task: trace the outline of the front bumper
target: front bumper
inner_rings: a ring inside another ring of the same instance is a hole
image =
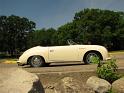
[[[105,62],[112,59],[113,58],[110,57],[106,58],[107,59],[100,61],[103,63],[107,63]]]
[[[19,61],[17,61],[18,66],[23,66],[27,64],[24,64]]]

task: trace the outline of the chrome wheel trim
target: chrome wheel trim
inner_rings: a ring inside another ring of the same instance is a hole
[[[88,64],[92,63],[93,56],[94,57],[98,57],[99,56],[95,53],[89,53],[86,57],[86,61]]]
[[[40,56],[33,56],[31,60],[31,65],[35,67],[38,67],[42,65],[42,60]]]

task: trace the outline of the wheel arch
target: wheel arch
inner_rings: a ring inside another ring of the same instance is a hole
[[[95,50],[89,50],[91,51],[87,51],[84,55],[83,60],[84,62],[87,55],[88,54],[94,52],[92,53],[97,53],[100,57],[101,60],[103,60],[103,56],[102,55],[99,51]]]

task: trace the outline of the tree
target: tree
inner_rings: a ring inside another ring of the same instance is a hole
[[[72,22],[69,22],[61,26],[56,30],[52,28],[48,29],[45,29],[37,30],[32,33],[31,34],[32,39],[31,40],[32,43],[28,44],[34,44],[30,46],[40,45],[44,46],[59,45],[66,45],[68,39],[71,39],[79,43],[84,44],[93,44],[102,45],[106,47],[110,50],[115,50],[124,49],[124,44],[122,40],[124,40],[124,35],[123,37],[124,31],[124,13],[122,12],[116,12],[108,10],[94,9],[85,9],[76,13],[75,12],[74,20],[73,18]]]
[[[55,32],[56,34],[56,30],[52,28],[46,29],[42,28],[44,29],[33,31],[33,32],[29,34],[28,39],[28,46],[29,48],[32,47],[40,45],[43,46],[47,46],[56,45],[57,40],[56,42],[57,39],[56,36]]]
[[[7,24],[7,17],[5,16],[0,16],[0,51],[4,51],[8,48],[7,44],[6,44],[8,40],[7,38],[8,32],[7,34],[8,29]]]
[[[76,13],[75,14],[74,18],[72,21],[65,24],[61,26],[56,30],[52,28],[46,29],[44,28],[39,30],[35,30],[35,23],[24,17],[14,16],[16,15],[6,16],[0,16],[0,51],[7,51],[12,54],[16,52],[14,51],[23,51],[29,48],[39,45],[43,46],[60,45],[66,45],[68,39],[72,39],[72,40],[82,44],[93,44],[102,45],[106,47],[110,50],[117,50],[124,49],[124,12],[116,12],[108,10],[94,9],[85,9]]]
[[[58,32],[58,36],[59,44],[65,44],[66,40],[69,38],[81,43],[86,44],[88,44],[90,42],[92,44],[96,44],[105,46],[110,50],[120,49],[124,49],[124,44],[122,40],[123,40],[123,35],[122,35],[124,31],[124,13],[122,12],[116,12],[108,10],[94,9],[85,9],[81,11],[76,13],[75,14],[73,21],[64,25],[60,27],[59,26]],[[117,42],[119,42],[120,46],[118,46]]]
[[[9,16],[2,16],[0,17],[1,19],[1,23],[0,28],[1,28],[0,32],[2,37],[3,37],[5,38],[1,38],[0,42],[1,44],[0,48],[4,48],[1,50],[2,52],[2,50],[7,51],[11,54],[13,54],[17,51],[21,51],[25,50],[27,46],[26,43],[28,33],[32,31],[32,29],[33,31],[35,27],[35,23],[32,21],[30,21],[26,18],[13,15]]]

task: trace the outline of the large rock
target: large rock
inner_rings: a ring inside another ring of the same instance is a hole
[[[43,87],[42,86],[40,82],[38,77],[34,74],[27,72],[26,71],[21,69],[22,68],[0,68],[0,93],[44,93]]]
[[[121,78],[117,80],[112,83],[112,90],[116,93],[124,93],[124,77]]]
[[[44,87],[45,93],[55,93],[54,89],[54,85],[48,85]]]
[[[97,93],[105,93],[109,90],[111,89],[111,84],[107,81],[103,79],[101,79],[95,76],[90,77],[87,81],[86,84],[88,86]]]
[[[57,83],[56,83],[54,87],[55,93],[95,93],[91,90],[90,90],[85,86],[83,86],[82,82],[79,81],[71,77],[66,77],[62,79]]]

